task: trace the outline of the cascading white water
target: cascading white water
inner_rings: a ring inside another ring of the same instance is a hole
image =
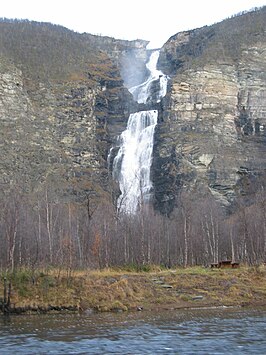
[[[118,208],[127,213],[135,213],[143,201],[149,201],[152,187],[152,183],[150,177],[150,169],[152,162],[153,140],[155,127],[157,123],[158,110],[149,110],[147,111],[142,111],[131,114],[129,118],[126,130],[120,136],[121,141],[120,148],[113,162],[113,171],[114,177],[118,180],[121,192],[118,202]],[[160,51],[156,51],[151,54],[149,61],[146,66],[150,73],[149,78],[143,83],[130,89],[130,91],[138,103],[146,103],[150,95],[150,89],[152,82],[160,80],[160,88],[157,103],[166,94],[167,86],[167,77],[160,71],[156,69],[156,67]]]
[[[159,56],[159,50],[152,52],[149,61],[146,66],[149,71],[150,71],[150,75],[148,79],[143,83],[137,86],[135,86],[129,89],[129,90],[133,95],[134,99],[139,103],[146,103],[149,97],[151,83],[156,80],[160,79],[160,89],[159,96],[157,102],[159,102],[161,98],[165,96],[166,95],[167,85],[167,76],[164,75],[161,71],[156,69],[157,64]]]
[[[147,200],[152,186],[150,178],[150,169],[152,157],[154,131],[157,121],[158,112],[153,110],[154,111],[141,111],[130,115],[128,122],[127,129],[121,134],[121,142],[122,144],[114,161],[114,172],[119,172],[118,178],[121,194],[118,200],[118,207],[125,212],[135,213],[142,199]],[[117,165],[121,163],[120,167]]]

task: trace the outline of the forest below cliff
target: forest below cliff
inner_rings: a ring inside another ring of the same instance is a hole
[[[264,188],[256,192],[248,204],[243,197],[236,201],[234,213],[229,213],[207,192],[201,195],[182,193],[179,205],[169,217],[156,213],[151,206],[142,206],[136,215],[127,215],[120,213],[109,198],[94,199],[89,197],[84,203],[58,201],[56,196],[57,192],[53,186],[46,186],[44,190],[35,195],[24,194],[16,189],[9,193],[1,202],[1,235],[0,268],[13,270],[19,267],[39,268],[49,265],[68,269],[93,268],[101,268],[130,265],[141,269],[155,264],[167,267],[198,265],[208,266],[221,260],[231,260],[251,265],[257,265],[265,261],[266,243],[266,197]]]

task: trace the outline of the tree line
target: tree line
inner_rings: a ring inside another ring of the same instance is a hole
[[[255,194],[251,204],[247,204],[239,198],[234,213],[230,213],[216,201],[211,194],[206,193],[204,197],[182,192],[179,198],[179,204],[169,218],[156,212],[148,205],[142,205],[138,213],[134,215],[120,213],[106,196],[94,198],[89,196],[82,202],[59,200],[51,187],[47,186],[33,196],[14,189],[1,199],[0,220],[0,269],[13,271],[20,267],[40,268],[49,266],[73,269],[90,268],[123,267],[131,265],[139,267],[156,264],[168,268],[178,266],[207,265],[226,259],[252,265],[259,264],[265,261],[266,245],[266,206],[265,191],[262,189]]]

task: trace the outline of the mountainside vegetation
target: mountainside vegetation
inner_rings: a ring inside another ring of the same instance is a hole
[[[173,74],[177,71],[196,68],[198,69],[212,63],[219,63],[219,65],[228,64],[238,64],[243,51],[259,42],[265,43],[266,13],[266,6],[255,9],[249,12],[239,14],[213,25],[178,33],[169,38],[161,51],[159,64],[163,71],[168,74]]]
[[[92,45],[89,38],[84,35],[73,32],[63,27],[46,23],[33,22],[25,20],[8,20],[2,19],[0,22],[0,45],[1,55],[9,59],[17,66],[22,69],[25,76],[33,80],[45,82],[47,81],[62,82],[70,80],[90,80],[91,85],[96,84],[98,80],[119,79],[119,72],[114,66],[105,52],[99,50]]]

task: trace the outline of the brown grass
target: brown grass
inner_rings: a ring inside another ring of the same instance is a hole
[[[120,311],[135,310],[139,308],[148,309],[162,308],[166,309],[190,307],[231,305],[235,306],[254,305],[266,305],[266,268],[262,266],[258,269],[245,267],[233,270],[218,270],[199,268],[193,268],[148,272],[126,272],[122,270],[106,270],[100,271],[92,270],[82,271],[52,270],[30,272],[26,270],[18,272],[16,276],[10,276],[12,283],[12,291],[11,300],[13,307],[46,307],[50,305],[56,306],[73,307],[81,310],[94,309],[100,311]],[[3,283],[1,280],[0,289],[0,295],[3,295]]]

